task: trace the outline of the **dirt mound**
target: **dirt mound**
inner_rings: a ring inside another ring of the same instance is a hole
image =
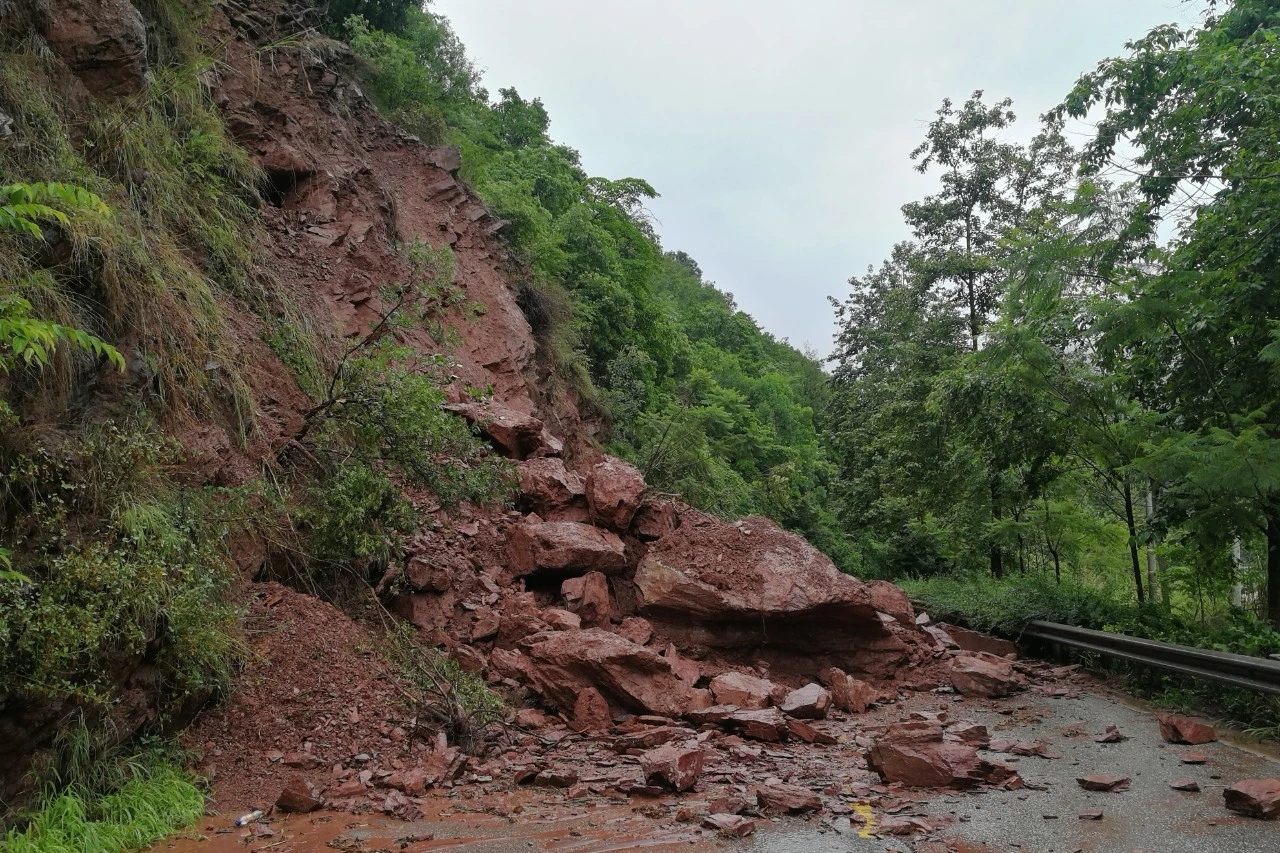
[[[406,730],[405,686],[386,668],[376,638],[331,605],[273,582],[253,585],[255,599],[246,620],[251,646],[250,658],[228,702],[203,714],[184,735],[184,744],[204,754],[197,769],[212,780],[214,808],[226,810],[270,805],[294,776],[322,789],[334,779],[334,766],[355,767],[375,760],[384,765],[413,762],[423,744],[410,745]]]

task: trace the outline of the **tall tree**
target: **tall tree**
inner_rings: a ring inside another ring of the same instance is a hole
[[[1185,228],[1168,251],[1152,254],[1156,264],[1139,274],[1105,322],[1104,348],[1129,359],[1152,380],[1153,406],[1164,414],[1150,461],[1170,483],[1167,495],[1196,530],[1226,546],[1234,532],[1261,534],[1267,549],[1267,613],[1280,625],[1280,375],[1275,368],[1280,356],[1280,174],[1280,70],[1280,4],[1272,0],[1239,0],[1213,9],[1203,28],[1160,27],[1131,45],[1129,56],[1108,60],[1080,80],[1059,113],[1082,117],[1101,105],[1105,110],[1085,154],[1087,167],[1096,171],[1115,166],[1133,173],[1143,202],[1134,213],[1134,230],[1149,227],[1162,217],[1179,216]],[[1122,139],[1138,151],[1131,164],[1115,162]]]

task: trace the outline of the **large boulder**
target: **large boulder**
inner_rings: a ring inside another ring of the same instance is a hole
[[[678,506],[674,500],[668,499],[647,499],[643,501],[632,522],[632,531],[641,541],[650,542],[658,540],[675,531],[680,523]]]
[[[601,572],[590,572],[580,577],[570,578],[562,582],[561,593],[569,609],[580,617],[584,626],[592,627],[610,624],[612,609],[607,578]]]
[[[598,628],[559,632],[528,637],[523,642],[528,662],[527,671],[530,683],[551,703],[567,713],[572,713],[582,692],[595,687],[610,706],[632,712],[677,717],[688,707],[693,698],[691,688],[676,675],[668,661],[653,650]]]
[[[711,680],[709,688],[717,704],[722,705],[730,705],[749,710],[762,709],[772,704],[773,684],[769,681],[739,672],[733,671],[720,674]]]
[[[1013,779],[1016,773],[1005,765],[980,759],[975,747],[965,743],[944,741],[942,726],[931,721],[914,721],[896,725],[878,739],[868,752],[868,765],[880,775],[884,781],[915,787],[943,787],[966,788],[981,784],[1002,784]]]
[[[720,649],[731,654],[752,655],[787,671],[811,671],[833,666],[879,678],[889,678],[910,656],[913,643],[923,644],[923,635],[915,624],[885,623],[877,616],[878,605],[900,605],[882,588],[874,597],[865,584],[838,571],[830,559],[797,535],[784,531],[768,519],[753,517],[731,524],[685,507],[680,527],[652,545],[640,563],[634,577],[641,613],[655,623],[660,632],[682,648]]]
[[[52,52],[62,59],[90,92],[103,98],[119,98],[140,92],[146,86],[147,60],[146,28],[142,16],[129,0],[60,0],[43,34]]]
[[[879,699],[879,692],[867,682],[852,678],[839,668],[831,667],[819,673],[819,677],[828,686],[834,706],[842,712],[861,714],[866,711],[867,707]]]
[[[989,698],[1007,696],[1021,688],[1021,683],[1010,661],[992,655],[979,652],[965,652],[952,659],[950,675],[952,686],[963,695]]]
[[[525,522],[516,526],[511,533],[507,550],[510,569],[517,576],[533,574],[556,576],[573,576],[595,571],[607,574],[616,574],[626,566],[625,545],[617,535],[586,524],[574,522]]]
[[[520,490],[525,508],[537,513],[545,519],[554,520],[587,521],[587,513],[584,483],[578,475],[566,469],[563,460],[555,457],[537,457],[517,463],[520,481]]]
[[[608,457],[591,468],[586,481],[586,494],[593,520],[602,525],[623,532],[629,528],[644,497],[646,486],[643,476],[633,465],[612,457]]]
[[[462,416],[487,438],[499,453],[511,459],[523,460],[536,456],[555,456],[560,452],[559,442],[548,434],[541,419],[491,401],[487,402],[463,402],[446,404],[443,408]]]
[[[704,752],[700,749],[677,746],[673,744],[667,744],[641,754],[639,758],[646,784],[660,786],[679,792],[686,791],[694,787],[703,771]]]

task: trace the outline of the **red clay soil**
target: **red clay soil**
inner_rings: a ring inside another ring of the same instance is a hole
[[[251,643],[251,657],[228,702],[201,715],[184,736],[184,744],[204,754],[196,770],[211,780],[214,795],[210,808],[225,810],[271,806],[288,780],[296,775],[318,786],[331,782],[334,765],[361,754],[378,755],[384,765],[410,757],[411,750],[401,726],[406,715],[401,684],[389,673],[370,634],[329,604],[276,583],[260,583],[251,588],[256,597],[246,621]]]

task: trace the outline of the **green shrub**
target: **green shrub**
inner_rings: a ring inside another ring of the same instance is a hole
[[[467,671],[441,650],[419,644],[408,626],[402,626],[391,634],[392,656],[412,691],[408,698],[418,727],[428,736],[440,730],[465,751],[474,753],[479,749],[486,736],[498,728],[506,715],[506,706],[501,697],[489,689],[482,677]]]
[[[911,597],[922,604],[934,618],[958,622],[973,629],[1012,638],[1018,637],[1027,621],[1044,620],[1100,630],[1130,619],[1135,610],[1131,603],[1117,598],[1107,591],[1073,583],[1058,584],[1041,576],[1014,576],[1000,583],[987,578],[943,577],[899,582]]]
[[[0,518],[8,519],[8,529],[2,531],[20,579],[0,580],[0,693],[92,702],[110,701],[112,665],[153,653],[165,709],[191,695],[225,687],[241,650],[236,631],[237,610],[225,600],[231,577],[224,546],[227,493],[177,486],[169,474],[178,457],[176,447],[143,423],[130,425],[108,424],[56,445],[45,443],[26,449],[7,446],[0,453]]]

